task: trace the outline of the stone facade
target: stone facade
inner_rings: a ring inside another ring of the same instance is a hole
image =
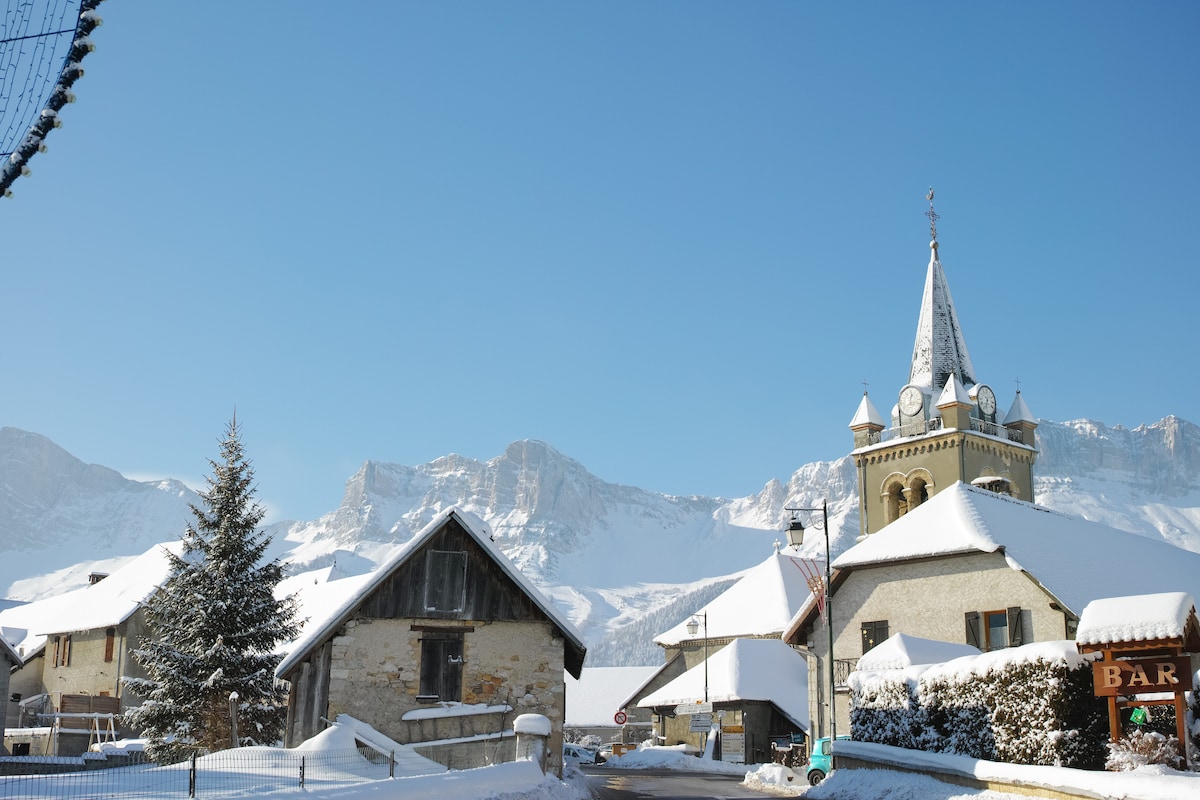
[[[893,507],[896,494],[893,490],[898,488],[913,508],[922,500],[913,490],[924,490],[928,498],[959,480],[970,483],[977,478],[1001,477],[1007,480],[1011,496],[1033,502],[1033,465],[1037,452],[1030,446],[975,432],[949,430],[889,442],[855,450],[852,454],[859,473],[861,531],[863,535],[875,533],[902,513]]]
[[[548,622],[469,621],[446,625],[464,630],[462,705],[511,706],[512,710],[450,715],[435,713],[442,705],[420,702],[421,632],[412,629],[430,621],[413,619],[351,619],[332,641],[329,686],[328,714],[331,719],[342,713],[371,722],[374,727],[400,743],[428,742],[482,735],[499,736],[509,734],[514,715],[538,712],[554,722],[550,745],[552,768],[561,772],[562,721],[565,716],[564,651],[562,639],[555,636],[555,628]]]

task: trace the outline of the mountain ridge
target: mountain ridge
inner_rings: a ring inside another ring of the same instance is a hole
[[[613,662],[646,657],[645,644],[636,638],[668,610],[707,596],[712,582],[752,567],[768,556],[787,523],[787,507],[828,505],[831,549],[835,556],[855,543],[859,525],[855,467],[851,455],[801,465],[785,483],[771,478],[758,493],[732,499],[668,495],[603,481],[546,442],[522,439],[488,462],[450,454],[415,467],[367,459],[346,482],[340,506],[312,521],[284,521],[268,526],[274,537],[272,555],[284,559],[291,574],[336,564],[339,576],[363,573],[445,508],[456,504],[488,521],[501,548],[580,625],[600,656]],[[105,467],[84,464],[40,434],[0,428],[0,551],[24,556],[1,559],[0,592],[28,599],[64,591],[84,582],[90,569],[110,569],[156,543],[178,538],[197,495],[178,481],[133,482]],[[1131,429],[1085,420],[1040,423],[1034,493],[1039,503],[1200,552],[1200,427],[1174,415]],[[804,554],[824,559],[824,536],[810,536]],[[807,526],[819,523],[819,513],[808,513]]]

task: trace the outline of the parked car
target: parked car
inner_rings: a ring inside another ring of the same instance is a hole
[[[563,756],[564,760],[572,760],[580,763],[591,764],[597,763],[596,753],[593,751],[580,745],[565,743],[563,746]]]
[[[806,776],[809,783],[814,786],[820,783],[831,770],[831,750],[829,737],[822,737],[815,741],[806,770]],[[851,736],[837,736],[838,740],[848,740]]]
[[[595,754],[595,763],[600,764],[604,764],[609,759],[613,757],[613,748],[611,744],[609,744],[601,747]]]

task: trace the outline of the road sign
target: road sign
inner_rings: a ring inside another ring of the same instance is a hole
[[[690,718],[689,732],[704,732],[709,731],[712,726],[712,713],[704,714],[692,714]]]
[[[713,711],[713,706],[712,702],[696,702],[680,704],[675,707],[675,715],[685,715],[706,713],[710,715]]]
[[[627,716],[625,712],[621,711],[617,711],[614,716],[614,722],[619,725],[624,725],[627,721]]]

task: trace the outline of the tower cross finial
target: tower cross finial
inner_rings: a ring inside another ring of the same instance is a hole
[[[931,240],[936,243],[937,239],[936,226],[936,221],[941,218],[934,210],[934,191],[931,186],[926,197],[930,204],[929,211],[925,214],[930,220]]]

